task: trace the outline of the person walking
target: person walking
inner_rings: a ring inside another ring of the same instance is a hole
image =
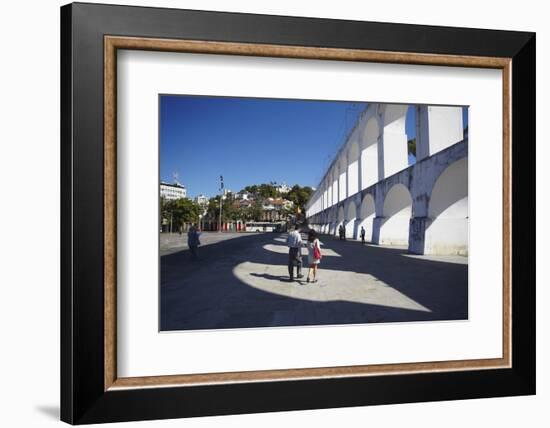
[[[309,268],[307,278],[307,282],[317,283],[317,274],[318,266],[321,260],[322,255],[321,255],[319,239],[318,240],[317,234],[312,228],[308,234],[307,244],[308,252],[308,262]],[[310,274],[313,273],[313,277],[310,281]]]
[[[365,235],[366,233],[364,227],[362,226],[361,228],[360,235],[362,243],[363,244],[365,244]]]
[[[297,278],[299,279],[303,277],[301,272],[302,264],[301,247],[302,249],[303,244],[300,233],[296,225],[292,225],[289,233],[287,239],[287,246],[289,247],[288,268],[289,275],[290,281],[294,281],[294,266],[298,267],[297,268]]]
[[[188,234],[188,244],[191,254],[191,260],[194,260],[192,261],[198,260],[198,246],[200,245],[199,234],[199,233],[195,225],[192,225],[189,230],[187,236]]]
[[[339,227],[339,238],[340,240],[344,240],[345,231],[344,230],[344,226],[341,224]]]

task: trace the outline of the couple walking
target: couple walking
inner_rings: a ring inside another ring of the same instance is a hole
[[[304,245],[299,231],[295,225],[292,225],[287,240],[287,244],[289,248],[288,268],[290,281],[293,281],[294,265],[297,269],[297,279],[304,278],[301,272],[302,264],[301,248]],[[311,228],[308,233],[307,245],[308,251],[308,264],[309,268],[307,278],[307,282],[317,282],[316,278],[318,265],[322,257],[320,249],[320,244],[316,232]],[[310,276],[312,273],[312,278],[310,281]]]

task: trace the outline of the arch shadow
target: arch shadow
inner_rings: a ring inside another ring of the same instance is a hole
[[[334,250],[341,257],[323,257],[319,274],[322,284],[323,272],[335,271],[348,275],[359,274],[372,275],[384,286],[390,287],[428,310],[419,310],[343,300],[317,301],[285,295],[279,292],[279,287],[288,287],[279,275],[271,274],[265,269],[249,273],[250,280],[260,279],[272,281],[271,291],[261,290],[238,278],[234,273],[234,268],[249,261],[254,266],[287,266],[287,254],[272,251],[260,250],[263,245],[274,242],[273,238],[280,235],[267,233],[241,237],[208,245],[200,249],[200,260],[195,263],[191,263],[189,251],[183,250],[160,258],[160,327],[162,331],[319,325],[326,325],[445,320],[462,320],[468,317],[468,304],[467,265],[408,257],[400,250],[371,246],[363,246],[357,242],[343,241],[327,236],[321,238],[325,247]],[[322,293],[322,289],[311,288],[311,292]],[[346,287],[346,281],[342,282],[334,285]],[[297,283],[292,287],[307,287]]]

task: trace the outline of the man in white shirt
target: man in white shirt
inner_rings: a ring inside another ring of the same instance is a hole
[[[302,264],[301,249],[303,245],[302,239],[299,231],[295,225],[292,225],[289,232],[287,240],[287,244],[289,248],[288,269],[289,273],[290,281],[293,281],[294,277],[293,276],[294,267],[296,264],[297,270],[297,277],[298,279],[303,277],[301,270]]]

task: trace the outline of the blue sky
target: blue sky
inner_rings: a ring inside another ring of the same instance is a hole
[[[160,100],[160,177],[162,181],[173,182],[173,174],[177,172],[180,182],[187,187],[189,196],[193,197],[201,193],[210,197],[218,193],[220,175],[224,175],[225,187],[236,192],[247,185],[271,182],[316,186],[361,112],[367,107],[366,103],[239,98],[161,95]],[[407,133],[410,138],[414,136],[414,120],[407,120]]]

